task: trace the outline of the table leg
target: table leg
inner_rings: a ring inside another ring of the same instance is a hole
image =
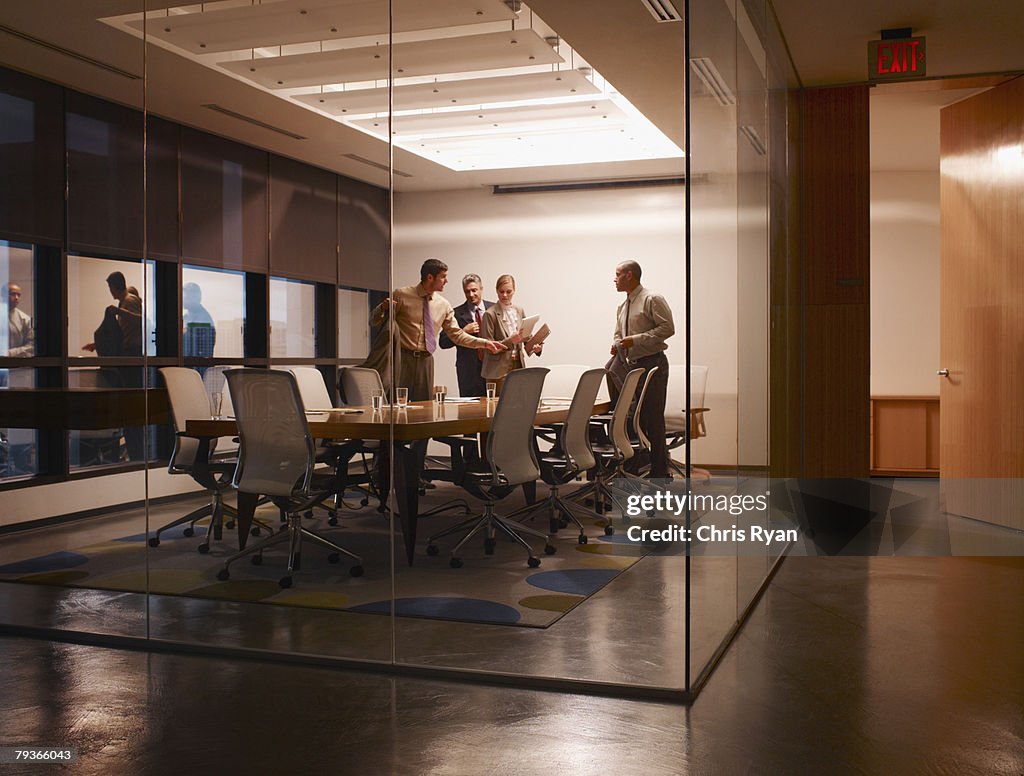
[[[426,446],[426,441],[409,444],[396,442],[390,446],[394,465],[394,488],[399,520],[403,535],[408,564],[413,566],[416,542],[418,514],[419,482],[423,469]]]
[[[250,531],[257,503],[259,499],[259,495],[240,491],[237,492],[237,508],[236,525],[238,533],[238,541],[239,551],[245,548]]]

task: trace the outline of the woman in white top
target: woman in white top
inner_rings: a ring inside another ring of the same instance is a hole
[[[510,371],[524,367],[527,354],[520,331],[525,316],[522,308],[512,303],[516,288],[514,278],[507,273],[499,277],[496,284],[498,302],[486,311],[482,319],[482,332],[479,336],[502,342],[509,349],[495,354],[485,352],[481,374],[486,381],[497,383],[497,391],[499,395],[505,378]],[[539,344],[530,348],[530,355],[540,354],[543,346]]]

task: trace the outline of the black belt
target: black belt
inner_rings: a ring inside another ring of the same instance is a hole
[[[429,358],[432,354],[428,351],[422,350],[410,350],[402,348],[402,353],[411,357],[416,358]]]
[[[663,351],[652,355],[634,359],[629,359],[628,362],[630,365],[641,366],[645,366],[666,357]]]

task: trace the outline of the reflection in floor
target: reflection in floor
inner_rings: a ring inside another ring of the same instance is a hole
[[[1024,774],[1024,660],[1024,560],[1018,558],[800,557],[787,559],[693,707],[421,679],[249,660],[119,650],[0,637],[4,682],[0,684],[0,745],[30,744],[78,747],[75,774],[282,773],[296,772],[409,775],[498,773],[523,776],[555,773],[632,775],[706,773],[793,774]],[[496,662],[516,651],[494,644]],[[577,633],[580,648],[602,634]],[[637,651],[629,660],[642,662],[658,656]],[[610,649],[607,660],[622,660]]]

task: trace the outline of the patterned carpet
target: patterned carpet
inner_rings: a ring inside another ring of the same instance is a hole
[[[392,594],[390,567],[394,558],[396,611],[399,616],[426,617],[546,628],[633,566],[647,551],[640,545],[623,541],[623,536],[604,537],[603,523],[596,517],[586,522],[589,544],[578,545],[577,532],[566,527],[554,541],[558,553],[545,556],[539,539],[532,542],[542,566],[528,569],[525,550],[499,535],[493,555],[485,555],[481,540],[474,538],[460,552],[465,566],[456,570],[449,566],[450,539],[439,540],[440,555],[430,558],[424,551],[426,537],[464,518],[461,514],[420,519],[420,543],[413,567],[406,565],[399,532],[390,537],[388,519],[370,508],[353,513],[343,513],[337,527],[328,526],[322,512],[305,524],[362,557],[365,575],[351,578],[347,558],[336,565],[327,563],[328,551],[309,543],[303,545],[302,565],[290,589],[282,589],[277,581],[285,574],[286,542],[266,551],[262,565],[254,565],[246,558],[232,564],[230,580],[219,581],[216,574],[238,546],[235,532],[230,530],[203,555],[196,550],[206,532],[204,522],[197,525],[194,537],[184,537],[182,525],[163,534],[158,548],[147,548],[145,534],[140,533],[0,565],[0,579],[25,583],[137,592],[156,593],[303,607],[331,608],[370,613],[389,613]],[[277,510],[262,506],[257,517],[278,526]],[[541,513],[532,524],[544,530],[547,516]]]

